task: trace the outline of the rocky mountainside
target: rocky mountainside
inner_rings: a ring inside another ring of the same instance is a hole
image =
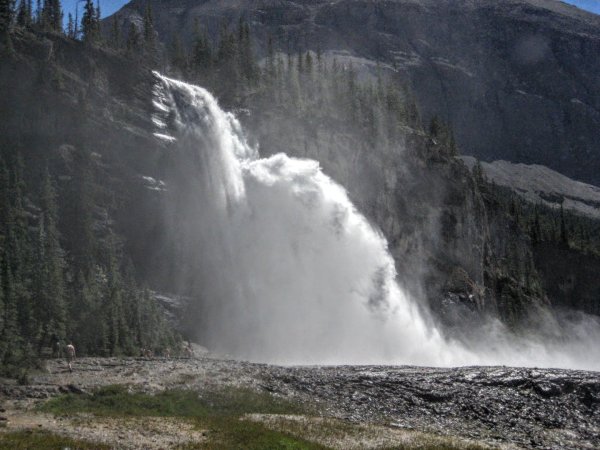
[[[316,0],[289,1],[285,0],[227,1],[153,0],[154,25],[162,42],[169,46],[178,35],[188,44],[192,39],[196,21],[212,36],[218,36],[223,24],[235,24],[241,16],[250,23],[258,53],[265,55],[271,37],[277,50],[293,53],[308,50],[321,51],[343,63],[376,70],[376,65],[385,70],[398,72],[412,87],[425,122],[435,114],[452,124],[462,153],[486,160],[504,159],[515,162],[543,164],[573,178],[593,184],[600,182],[600,17],[554,0],[405,0],[383,1],[351,0],[326,1]],[[115,14],[125,31],[130,23],[141,25],[147,0],[134,0]]]
[[[598,313],[597,293],[593,290],[575,291],[577,298],[565,293],[562,282],[554,286],[567,255],[574,261],[588,254],[588,271],[600,266],[595,255],[587,253],[596,236],[592,223],[579,224],[569,212],[561,222],[552,209],[534,214],[498,187],[485,182],[485,177],[454,156],[454,149],[443,132],[425,131],[408,100],[408,91],[386,92],[387,87],[358,86],[348,70],[319,69],[322,76],[299,76],[295,62],[280,71],[279,78],[264,73],[243,100],[244,111],[234,102],[224,107],[237,110],[251,140],[259,141],[263,156],[284,150],[289,155],[317,159],[330,176],[347,188],[352,200],[387,237],[402,283],[418,298],[429,302],[438,319],[456,334],[468,333],[487,316],[499,317],[509,325],[528,324],[529,315],[553,305]],[[176,292],[202,304],[203,290],[191,272],[186,280],[185,242],[173,242],[163,214],[166,206],[177,205],[177,182],[187,183],[173,175],[173,156],[154,135],[152,96],[155,79],[143,59],[132,57],[131,49],[112,49],[67,38],[53,33],[31,33],[16,29],[12,36],[14,53],[3,62],[0,74],[4,95],[0,97],[2,144],[7,154],[19,150],[27,161],[48,161],[52,175],[59,184],[73,176],[72,154],[82,148],[92,157],[101,195],[94,207],[94,230],[113,229],[123,238],[123,256],[141,284],[159,292]],[[75,246],[67,229],[61,229],[64,244]],[[382,99],[392,106],[398,117],[384,112]],[[536,250],[544,246],[555,252],[550,259]],[[572,231],[576,228],[583,231],[583,238]],[[559,227],[564,221],[570,232]],[[99,239],[106,241],[105,233],[99,233]],[[583,269],[576,262],[573,270]]]
[[[506,189],[511,192],[530,208],[539,209],[546,209],[557,212],[562,210],[567,211],[580,220],[596,224],[600,218],[600,191],[598,187],[573,180],[543,166],[535,165],[516,164],[505,161],[495,161],[491,163],[481,163],[480,167],[486,180],[501,189]],[[533,248],[534,264],[539,273],[543,288],[552,303],[559,306],[582,310],[595,314],[600,314],[597,300],[600,296],[600,284],[595,274],[600,267],[600,258],[596,255],[574,250],[563,242],[545,243],[538,242]],[[460,158],[472,169],[478,164],[473,157],[464,156]]]
[[[600,188],[592,185],[576,181],[546,167],[539,165],[516,164],[501,160],[488,163],[482,162],[481,167],[486,178],[497,185],[509,188],[530,203],[544,205],[551,208],[562,208],[596,219],[600,219]],[[460,158],[472,169],[478,163],[474,157],[464,156]]]

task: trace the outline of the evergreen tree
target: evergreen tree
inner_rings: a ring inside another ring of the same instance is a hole
[[[300,76],[303,74],[304,70],[304,68],[303,55],[301,51],[298,51],[297,56],[297,60],[296,67]]]
[[[6,266],[5,261],[6,256],[5,247],[7,227],[10,212],[9,193],[9,176],[8,169],[4,160],[0,153],[0,333],[4,330],[5,318],[5,304],[4,300],[7,283],[5,279]],[[0,357],[4,351],[2,343],[0,341]]]
[[[13,9],[14,5],[12,0],[0,0],[0,32],[7,33],[12,23],[13,15]]]
[[[203,78],[209,73],[212,68],[212,51],[207,37],[205,33],[200,31],[199,23],[196,20],[194,28],[194,38],[191,58],[191,62],[196,74]]]
[[[534,212],[534,217],[531,229],[531,238],[534,244],[535,244],[539,243],[542,239],[541,227],[540,223],[539,210],[537,206],[536,205]]]
[[[306,72],[310,79],[311,77],[312,79],[313,71],[313,59],[310,51],[307,51],[305,56],[305,60],[304,64]]]
[[[75,37],[75,26],[73,17],[71,13],[68,13],[68,18],[67,29],[66,33],[68,38],[74,39]]]
[[[35,17],[34,22],[37,27],[41,27],[42,23],[42,5],[41,0],[36,0],[36,6]]]
[[[131,23],[128,31],[126,47],[128,52],[133,53],[138,53],[140,46],[140,37],[138,31],[136,27],[133,23]]]
[[[6,252],[5,259],[8,265],[8,277],[11,281],[10,294],[6,296],[13,301],[18,314],[18,323],[27,336],[31,336],[32,329],[28,319],[31,314],[31,308],[30,273],[32,268],[30,235],[28,229],[27,213],[24,208],[26,185],[24,179],[24,162],[19,152],[13,161],[10,173],[10,182],[9,197],[10,207],[6,232],[5,248]]]
[[[145,8],[143,22],[143,32],[144,42],[147,49],[154,50],[155,42],[155,33],[153,23],[153,17],[152,10],[150,2],[148,2]]]
[[[437,115],[430,120],[429,133],[436,144],[440,145],[446,156],[455,156],[458,154],[458,150],[453,131],[450,125],[441,121]]]
[[[63,14],[61,5],[59,0],[44,0],[42,11],[42,20],[41,24],[43,29],[55,31],[60,32],[62,31],[62,26]]]
[[[86,0],[84,7],[83,15],[81,21],[81,30],[83,37],[84,42],[89,44],[96,43],[99,38],[99,21],[98,17],[99,13],[95,8],[92,0]]]
[[[55,187],[47,170],[42,185],[40,200],[41,211],[38,225],[37,266],[34,273],[35,278],[33,298],[35,307],[36,321],[41,333],[39,337],[39,348],[49,344],[52,336],[57,337],[61,340],[65,339],[66,323],[66,306],[64,284],[64,262],[62,249],[60,245],[57,224],[58,216]]]
[[[267,77],[267,82],[272,83],[274,79],[276,74],[275,63],[274,44],[272,35],[269,35],[267,45],[266,73]]]
[[[238,45],[239,33],[237,39],[235,33],[230,32],[226,24],[222,24],[220,34],[216,62],[217,76],[220,81],[220,88],[225,94],[231,98],[236,96],[240,91],[240,67],[238,55]]]
[[[254,85],[257,80],[258,71],[252,49],[249,25],[240,18],[238,33],[238,44],[237,46],[239,54],[239,71],[249,86]]]
[[[4,305],[3,318],[3,327],[1,335],[0,343],[0,361],[5,368],[4,372],[12,370],[15,366],[19,365],[21,359],[22,359],[24,347],[18,324],[18,312],[17,307],[19,300],[19,292],[8,265],[5,265],[2,273]]]
[[[73,37],[74,39],[78,39],[80,34],[80,30],[78,14],[79,12],[78,3],[76,3],[73,32]]]
[[[120,29],[117,17],[116,15],[113,15],[112,20],[110,36],[110,40],[109,42],[112,48],[117,49],[121,48],[121,42]]]
[[[106,280],[103,297],[103,309],[105,321],[107,325],[104,347],[110,355],[120,354],[123,349],[123,344],[127,336],[127,328],[124,322],[123,299],[123,288],[116,248],[115,237],[112,233],[108,236],[107,249],[107,261]]]
[[[12,52],[12,41],[10,35],[10,28],[12,24],[13,18],[13,0],[0,0],[0,50],[4,49],[5,51]]]
[[[568,244],[568,233],[565,215],[562,201],[561,203],[560,210],[560,239],[562,243]]]
[[[61,215],[63,229],[69,230],[69,239],[64,243],[68,244],[66,248],[72,266],[77,268],[76,273],[82,272],[86,280],[95,275],[96,247],[96,239],[93,228],[93,217],[95,190],[95,179],[93,167],[93,161],[89,152],[81,149],[76,149],[73,154],[73,175],[66,187]]]
[[[10,166],[5,166],[1,174],[3,218],[3,237],[1,274],[3,295],[3,307],[2,353],[0,357],[5,366],[16,366],[24,356],[25,350],[22,334],[31,335],[31,330],[33,323],[29,321],[31,317],[31,299],[28,282],[28,272],[30,272],[29,244],[26,215],[23,205],[23,191],[25,186],[22,178],[23,164],[21,157],[17,155]]]
[[[31,0],[21,0],[19,4],[17,15],[17,24],[22,27],[26,28],[31,26],[32,22],[32,10],[31,12],[32,7]]]
[[[177,32],[172,39],[171,48],[171,52],[172,56],[171,61],[174,67],[175,67],[184,73],[187,71],[187,60],[182,42],[180,35]]]

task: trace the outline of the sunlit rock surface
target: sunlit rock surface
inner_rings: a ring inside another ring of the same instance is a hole
[[[500,160],[489,163],[481,162],[481,167],[487,179],[497,185],[510,188],[517,194],[533,204],[538,205],[542,204],[554,208],[558,208],[562,205],[564,209],[570,210],[580,215],[588,216],[596,219],[600,219],[600,188],[592,185],[576,181],[544,166],[511,163],[507,161]],[[476,163],[476,158],[465,156],[461,158],[471,170]]]

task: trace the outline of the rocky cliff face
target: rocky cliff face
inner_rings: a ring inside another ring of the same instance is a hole
[[[559,268],[558,262],[567,254],[575,262],[581,252],[568,248],[546,257],[542,247],[536,247],[506,207],[495,199],[493,190],[485,190],[466,164],[421,129],[418,122],[408,122],[394,142],[372,142],[358,130],[331,115],[311,119],[311,113],[300,117],[292,105],[276,110],[260,103],[260,97],[248,98],[249,114],[241,116],[252,138],[260,142],[263,155],[285,150],[289,155],[319,159],[327,173],[346,187],[355,203],[386,235],[403,284],[420,298],[428,301],[438,318],[457,333],[488,315],[497,315],[509,323],[518,323],[533,309],[552,304],[597,312],[597,291],[582,292],[582,300],[572,301],[569,295],[580,295],[578,290],[567,291],[553,282]],[[70,147],[85,148],[98,155],[97,167],[104,175],[102,186],[107,197],[118,199],[110,211],[97,211],[102,220],[114,221],[125,240],[124,250],[135,266],[139,278],[156,290],[187,291],[178,284],[177,249],[170,248],[161,214],[164,198],[159,180],[164,176],[168,155],[152,135],[151,106],[153,79],[150,71],[114,52],[92,48],[55,35],[40,36],[15,35],[16,55],[3,65],[0,74],[4,94],[0,106],[3,146],[24,142],[25,158],[47,154],[57,177],[68,176]],[[574,264],[574,276],[590,277]]]
[[[48,166],[52,174],[59,182],[59,189],[70,180],[76,167],[77,150],[83,150],[93,155],[93,171],[99,184],[94,216],[95,230],[113,228],[125,237],[125,253],[135,262],[146,260],[150,264],[135,264],[143,278],[160,260],[156,253],[157,247],[147,245],[160,231],[160,215],[156,215],[160,202],[160,189],[156,186],[163,149],[153,135],[151,94],[154,81],[150,71],[115,53],[88,46],[52,33],[35,35],[18,30],[13,36],[14,55],[2,59],[0,66],[0,147],[8,154],[20,152],[28,167],[26,177],[35,176],[36,167]],[[61,230],[66,242],[70,241],[69,230]],[[61,211],[68,205],[58,204]]]
[[[573,178],[595,184],[600,183],[600,32],[600,17],[554,0],[416,0],[370,1],[365,0],[311,1],[259,0],[250,2],[228,1],[153,0],[155,25],[161,40],[167,44],[179,32],[187,42],[191,40],[196,19],[212,36],[217,36],[223,23],[236,23],[240,16],[250,23],[258,52],[264,55],[270,35],[280,51],[321,50],[345,63],[373,68],[376,61],[386,70],[399,72],[411,83],[425,121],[436,114],[452,124],[462,152],[486,160],[504,159],[516,162],[543,164]],[[134,0],[116,14],[120,21],[140,24],[146,0]]]

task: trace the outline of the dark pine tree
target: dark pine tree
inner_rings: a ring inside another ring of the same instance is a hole
[[[75,23],[73,17],[71,13],[68,13],[67,29],[66,32],[67,37],[72,38],[70,39],[75,39]]]
[[[38,238],[36,256],[36,268],[34,272],[34,279],[33,300],[36,322],[39,328],[38,349],[51,344],[51,338],[55,337],[61,340],[65,339],[66,323],[66,306],[64,282],[64,273],[65,265],[63,251],[60,245],[59,233],[57,225],[58,217],[55,188],[49,173],[46,171],[42,185],[42,191],[40,197],[40,206],[41,210],[38,227]]]
[[[10,28],[12,23],[13,17],[13,0],[0,0],[0,51],[5,50],[12,53],[12,43],[10,35]]]
[[[83,37],[84,42],[89,44],[96,43],[99,38],[99,26],[98,13],[94,5],[92,0],[86,0],[84,7],[83,15],[81,21],[81,30]]]
[[[24,28],[30,27],[32,23],[32,7],[31,0],[21,0],[18,7],[17,14],[17,24]]]
[[[132,54],[136,54],[140,49],[140,36],[138,31],[136,27],[133,23],[130,23],[129,29],[128,31],[126,47],[128,52]]]
[[[191,58],[190,58],[192,67],[195,73],[200,79],[203,82],[207,82],[206,78],[212,69],[212,59],[213,59],[211,47],[208,38],[205,33],[201,31],[198,23],[196,20],[194,27],[194,38]]]
[[[111,26],[110,36],[109,40],[109,44],[113,49],[117,49],[121,48],[121,36],[119,24],[117,16],[113,15]]]

